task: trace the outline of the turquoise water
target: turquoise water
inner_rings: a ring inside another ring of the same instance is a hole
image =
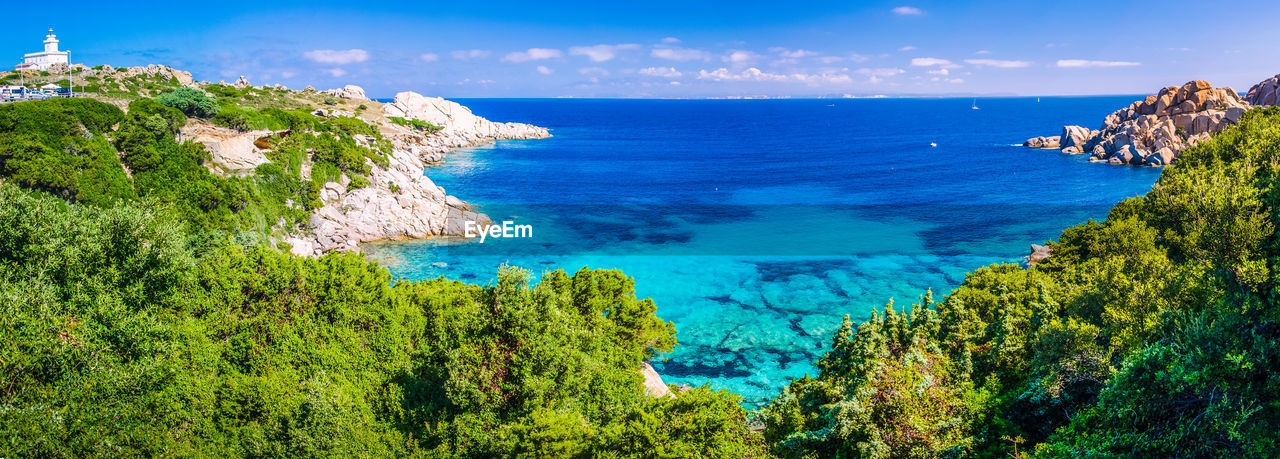
[[[981,110],[970,110],[971,99],[696,101],[612,100],[464,100],[476,113],[494,120],[530,122],[550,128],[555,137],[457,151],[425,175],[494,218],[533,226],[533,237],[462,243],[435,240],[366,245],[365,250],[404,279],[443,277],[486,284],[503,262],[527,268],[536,274],[549,269],[617,268],[636,278],[638,295],[655,299],[660,316],[677,324],[679,347],[653,364],[667,382],[732,389],[754,407],[777,394],[788,380],[810,372],[846,313],[859,320],[892,298],[903,307],[931,287],[939,297],[963,281],[965,272],[990,263],[1017,262],[1031,244],[1054,238],[1064,228],[1088,218],[1102,218],[1114,203],[1149,190],[1160,170],[1087,163],[1086,157],[1015,146],[1027,137],[1057,133],[1063,124],[1093,124],[1134,97],[1112,97],[978,100]]]

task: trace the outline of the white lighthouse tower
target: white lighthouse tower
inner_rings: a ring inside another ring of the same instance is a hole
[[[65,65],[69,64],[68,52],[58,50],[58,42],[52,28],[50,28],[43,43],[45,48],[42,52],[28,53],[24,55],[25,63],[30,64],[30,68],[41,70],[45,70],[56,64],[61,64]]]

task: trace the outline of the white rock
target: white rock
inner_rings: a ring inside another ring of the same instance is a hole
[[[192,119],[180,131],[184,140],[190,140],[203,144],[211,155],[212,165],[215,170],[235,174],[243,174],[251,171],[259,165],[270,161],[254,144],[257,139],[273,135],[275,131],[264,130],[241,132]]]
[[[643,385],[644,391],[647,396],[656,398],[663,397],[669,397],[674,398],[675,396],[659,375],[648,362],[643,362],[641,372],[644,378]]]
[[[359,101],[367,101],[369,100],[365,92],[362,87],[354,85],[346,85],[342,88],[328,90],[327,92],[332,95],[339,98],[348,99]]]

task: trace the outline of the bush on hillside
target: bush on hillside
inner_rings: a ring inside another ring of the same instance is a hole
[[[178,109],[187,116],[201,118],[210,118],[216,116],[219,111],[219,107],[215,99],[201,91],[191,88],[180,88],[161,94],[155,100],[161,104]]]

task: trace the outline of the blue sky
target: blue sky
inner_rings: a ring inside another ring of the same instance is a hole
[[[42,19],[32,13],[0,30],[0,51],[20,62],[21,54],[38,50],[46,28],[53,27],[75,63],[117,65],[167,64],[193,72],[198,79],[231,81],[242,74],[255,84],[311,85],[323,89],[349,83],[363,86],[372,97],[389,97],[401,89],[449,97],[673,97],[871,95],[1050,95],[1150,93],[1162,86],[1199,78],[1241,90],[1280,71],[1280,4],[1265,1],[1208,3],[1184,1],[1103,2],[925,1],[768,1],[526,2],[491,0],[483,2],[284,2],[239,8],[204,2],[56,3],[66,10]]]

